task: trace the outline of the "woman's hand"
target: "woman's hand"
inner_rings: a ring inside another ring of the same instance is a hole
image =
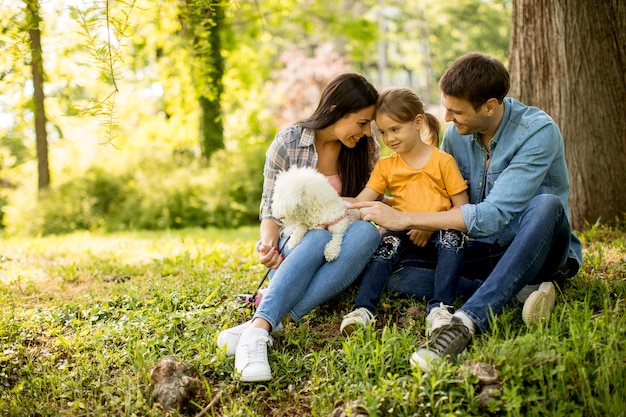
[[[420,247],[425,247],[430,239],[433,232],[413,229],[410,229],[407,233],[411,241],[416,245]]]
[[[280,240],[280,226],[275,219],[266,218],[261,221],[260,230],[260,240],[257,244],[256,249],[259,253],[259,260],[261,264],[268,268],[275,269],[278,267],[284,258],[279,252],[278,247]]]
[[[275,269],[281,264],[284,258],[284,255],[280,254],[277,246],[266,245],[262,243],[257,246],[259,254],[259,260],[261,264],[268,268]]]

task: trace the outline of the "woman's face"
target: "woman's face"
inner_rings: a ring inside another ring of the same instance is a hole
[[[375,112],[375,104],[353,113],[349,113],[334,123],[334,132],[339,141],[349,148],[354,148],[360,139],[364,136],[371,136],[371,121],[373,120]]]

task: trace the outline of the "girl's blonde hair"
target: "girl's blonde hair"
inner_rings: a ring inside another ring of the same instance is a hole
[[[419,96],[412,89],[405,87],[400,87],[385,90],[379,96],[376,107],[376,116],[383,114],[398,122],[403,123],[412,122],[417,115],[423,115],[428,132],[428,138],[427,143],[438,148],[441,126],[437,118],[432,114],[425,112],[423,103]]]

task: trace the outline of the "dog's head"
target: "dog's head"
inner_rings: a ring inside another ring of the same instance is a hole
[[[298,222],[316,224],[320,222],[318,219],[320,208],[336,203],[340,199],[336,192],[328,182],[325,176],[312,168],[301,168],[295,167],[279,174],[275,180],[272,207],[272,214],[275,218],[280,219],[286,224],[292,224]]]

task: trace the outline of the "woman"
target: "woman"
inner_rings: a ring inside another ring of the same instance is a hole
[[[267,151],[264,172],[264,185],[261,206],[260,240],[257,245],[260,262],[267,267],[273,269],[272,278],[252,319],[246,323],[224,331],[218,336],[218,348],[226,347],[227,354],[235,353],[235,368],[244,382],[268,381],[272,378],[267,356],[267,345],[271,343],[270,332],[280,326],[282,318],[297,320],[314,308],[350,286],[365,266],[379,243],[379,231],[370,222],[358,221],[350,226],[344,236],[340,255],[334,262],[325,262],[324,248],[331,235],[327,230],[310,230],[296,248],[280,253],[278,249],[288,237],[283,235],[280,223],[270,216],[274,181],[277,175],[293,166],[315,168],[324,175],[342,197],[355,197],[362,190],[379,155],[378,143],[371,137],[370,124],[374,117],[378,92],[361,74],[349,73],[338,76],[324,90],[317,108],[311,116],[279,132]]]

